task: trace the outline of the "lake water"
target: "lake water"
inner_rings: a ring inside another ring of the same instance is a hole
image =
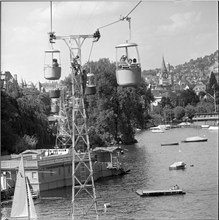
[[[153,133],[150,131],[141,131],[136,136],[138,143],[134,145],[122,146],[125,152],[122,156],[122,160],[126,168],[131,170],[129,174],[122,176],[99,181],[95,182],[98,208],[100,211],[99,220],[112,219],[118,220],[133,219],[146,219],[163,220],[167,219],[184,220],[214,220],[218,219],[218,133],[205,129],[185,128],[169,129],[162,133]],[[71,210],[71,187],[67,187],[42,193],[42,197],[51,197],[48,199],[43,199],[36,205],[36,209],[39,219],[48,219],[53,220],[72,219],[67,215]],[[185,195],[164,196],[154,197],[141,197],[136,194],[136,189],[167,189],[176,184],[186,191]],[[180,143],[184,139],[193,136],[199,136],[208,138],[208,142],[186,143]],[[169,170],[169,166],[176,161],[184,161],[187,165],[185,170]],[[179,142],[179,145],[173,146],[161,146],[161,143],[167,143],[170,142]],[[1,210],[5,215],[10,216],[10,207],[6,207]],[[103,208],[104,203],[110,203],[111,207],[104,213]]]

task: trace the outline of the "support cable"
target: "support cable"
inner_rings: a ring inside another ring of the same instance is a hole
[[[124,17],[120,17],[120,19],[108,24],[102,26],[97,29],[101,29],[109,26],[124,20],[128,18],[128,17],[135,9],[142,1],[139,1],[137,5]]]

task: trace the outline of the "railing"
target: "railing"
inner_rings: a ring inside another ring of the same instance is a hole
[[[21,160],[4,160],[2,161],[1,162],[1,167],[2,171],[4,169],[17,169],[19,165],[20,161]],[[38,168],[37,160],[33,160],[29,161],[28,160],[24,160],[24,167],[27,168]]]
[[[39,162],[39,166],[49,165],[53,164],[62,163],[71,162],[72,160],[72,155],[70,154],[66,155],[61,155],[57,156],[57,155],[45,157],[42,157],[41,161],[40,159]],[[75,160],[75,162],[77,162],[81,159],[78,158],[81,158],[82,159],[85,153],[76,153]],[[87,152],[84,159],[86,161],[90,160],[89,159],[88,153]],[[94,156],[91,156],[91,160],[94,160]]]

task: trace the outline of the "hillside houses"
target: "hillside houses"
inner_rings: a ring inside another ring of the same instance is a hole
[[[178,65],[174,67],[169,64],[165,64],[165,60],[163,56],[161,62],[161,67],[160,69],[145,71],[143,72],[146,81],[151,85],[152,92],[156,98],[156,96],[160,96],[169,90],[173,91],[182,90],[190,88],[194,89],[197,95],[201,91],[205,93],[208,85],[211,72],[215,73],[214,74],[218,82],[219,77],[218,66],[218,49],[216,52],[208,56],[202,58],[198,58],[195,60],[192,59],[184,64]],[[159,91],[159,94],[156,92]]]

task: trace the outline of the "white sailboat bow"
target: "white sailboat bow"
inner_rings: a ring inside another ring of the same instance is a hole
[[[23,160],[23,156],[21,156],[21,160],[19,166],[15,188],[14,196],[12,205],[11,216],[12,219],[37,219],[37,215],[35,209],[31,193],[29,185],[25,176]]]

